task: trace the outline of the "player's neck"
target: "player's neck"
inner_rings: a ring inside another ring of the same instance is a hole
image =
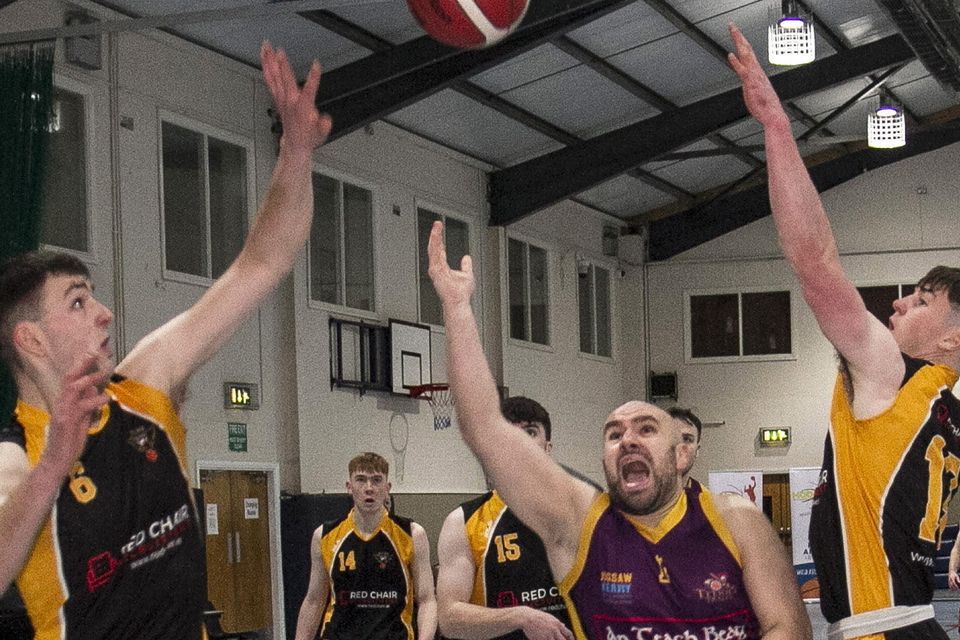
[[[928,352],[920,353],[908,353],[911,357],[929,362],[936,365],[944,365],[956,371],[960,371],[960,352],[952,351],[944,351],[939,349],[935,349]]]
[[[40,376],[31,376],[20,371],[15,376],[18,400],[49,413],[61,385],[54,382],[44,383]]]
[[[356,507],[354,509],[354,520],[358,529],[365,534],[371,534],[378,528],[386,513],[386,509],[381,506],[376,512],[366,512],[362,511]]]
[[[683,493],[682,487],[678,485],[677,490],[673,496],[665,502],[665,504],[655,511],[647,514],[640,515],[623,512],[626,517],[632,521],[644,527],[652,529],[657,527],[671,511],[675,508]]]

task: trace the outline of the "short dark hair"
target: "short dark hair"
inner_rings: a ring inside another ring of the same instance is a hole
[[[697,432],[697,441],[700,441],[702,433],[702,422],[691,410],[675,406],[668,409],[667,412],[672,418],[681,420],[695,427]]]
[[[78,275],[86,278],[90,277],[88,268],[81,260],[71,254],[47,251],[33,251],[12,256],[0,264],[0,358],[10,366],[18,360],[12,342],[13,327],[19,322],[25,319],[39,319],[40,293],[49,276],[56,275]]]
[[[948,295],[948,299],[953,309],[960,311],[960,269],[956,268],[939,265],[930,270],[917,284],[917,290],[946,291]]]
[[[543,426],[546,441],[551,441],[551,423],[549,413],[541,404],[529,398],[522,396],[511,396],[501,401],[501,411],[506,419],[513,424],[537,422]]]

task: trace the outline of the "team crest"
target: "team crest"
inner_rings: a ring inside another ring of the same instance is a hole
[[[710,576],[703,581],[703,587],[697,589],[697,593],[700,599],[707,602],[723,602],[731,600],[737,593],[736,586],[728,582],[727,574],[717,574],[711,573]]]
[[[391,556],[388,552],[382,551],[374,554],[374,559],[377,564],[377,567],[381,570],[385,570],[390,562]]]
[[[157,452],[154,447],[156,436],[156,428],[154,424],[147,426],[139,426],[131,430],[127,442],[132,447],[138,452],[143,454],[149,462],[154,462],[157,460]]]

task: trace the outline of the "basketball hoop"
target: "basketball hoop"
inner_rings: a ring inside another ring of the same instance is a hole
[[[410,397],[426,399],[430,406],[434,416],[434,430],[441,430],[449,428],[452,423],[453,397],[448,384],[428,384],[410,387]]]

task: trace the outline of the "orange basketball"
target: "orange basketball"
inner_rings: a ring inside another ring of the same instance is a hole
[[[459,48],[480,48],[492,45],[509,35],[523,19],[530,0],[407,0],[409,8],[424,30],[432,37],[442,43]]]

